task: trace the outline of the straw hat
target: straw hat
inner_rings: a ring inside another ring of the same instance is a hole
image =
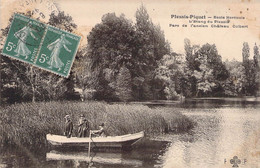
[[[80,116],[81,117],[85,117],[82,113]]]

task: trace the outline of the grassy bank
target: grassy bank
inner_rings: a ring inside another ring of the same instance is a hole
[[[64,116],[67,114],[71,115],[72,120],[74,124],[74,136],[76,136],[78,118],[80,114],[84,114],[89,121],[92,129],[97,129],[100,123],[104,121],[108,135],[118,135],[137,132],[145,129],[146,135],[156,135],[173,131],[178,132],[187,131],[193,127],[193,122],[185,116],[178,112],[172,109],[160,108],[150,109],[149,107],[141,105],[130,105],[116,104],[110,105],[103,102],[39,102],[37,103],[26,103],[13,105],[1,108],[0,119],[0,140],[1,144],[8,143],[12,143],[24,145],[46,145],[45,135],[48,133],[57,134],[62,134],[64,126]]]

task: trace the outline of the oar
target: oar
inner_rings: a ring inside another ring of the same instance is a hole
[[[92,138],[91,140],[92,131],[90,129],[90,133],[89,138],[90,138],[89,143],[88,152],[88,156],[90,159],[90,152],[91,142]]]

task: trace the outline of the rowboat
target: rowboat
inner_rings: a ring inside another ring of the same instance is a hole
[[[46,137],[47,141],[52,145],[55,147],[81,147],[88,148],[89,144],[90,143],[91,143],[91,147],[100,148],[127,148],[131,147],[137,142],[144,137],[144,132],[143,131],[133,134],[129,134],[118,136],[97,137],[91,137],[81,138],[75,137],[67,138],[66,136],[47,134]]]

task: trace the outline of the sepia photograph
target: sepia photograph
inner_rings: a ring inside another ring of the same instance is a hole
[[[230,168],[234,167],[249,168],[260,168],[260,0],[254,0],[84,0],[0,0],[0,168]]]

